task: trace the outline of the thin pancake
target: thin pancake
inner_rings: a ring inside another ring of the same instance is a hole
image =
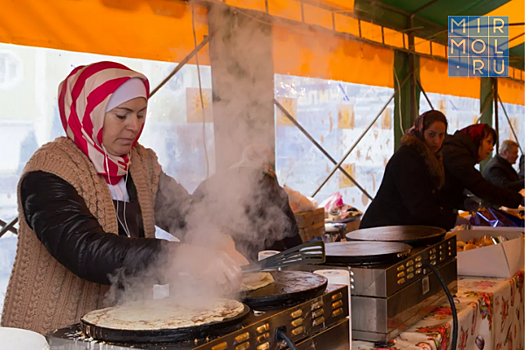
[[[244,275],[241,286],[241,292],[245,292],[252,291],[262,288],[274,282],[274,278],[270,273],[264,272],[260,272],[256,273],[252,273]]]
[[[161,299],[159,300],[151,300],[131,303],[119,306],[107,308],[90,312],[82,318],[83,322],[89,323],[100,327],[121,330],[147,330],[174,329],[197,326],[221,321],[238,315],[244,311],[244,304],[235,300],[221,299],[210,303],[202,307],[183,305],[179,301],[171,299]]]

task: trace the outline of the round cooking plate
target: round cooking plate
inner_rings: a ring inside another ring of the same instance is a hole
[[[388,242],[367,242],[353,241],[351,242],[338,242],[325,244],[326,260],[327,263],[336,263],[355,264],[359,265],[364,264],[376,264],[391,263],[399,261],[410,254],[412,247],[406,243]]]
[[[206,337],[217,336],[232,332],[240,328],[242,322],[250,315],[250,308],[244,304],[244,310],[238,315],[217,322],[213,322],[201,325],[171,329],[143,330],[126,330],[114,329],[100,326],[87,322],[82,319],[80,324],[82,332],[86,337],[92,337],[93,339],[111,342],[127,343],[131,344],[136,343],[154,343],[179,342],[197,339],[205,339]]]
[[[274,282],[262,288],[248,292],[243,297],[243,302],[255,310],[267,310],[280,309],[298,304],[302,302],[318,296],[323,293],[327,286],[328,282],[325,277],[308,272],[300,271],[279,271],[281,272],[270,272],[274,278]]]
[[[442,239],[446,235],[446,230],[438,227],[426,226],[383,226],[373,228],[361,229],[347,233],[346,238],[351,241],[371,241],[394,242],[400,242],[409,244],[413,246],[423,246],[436,243]]]

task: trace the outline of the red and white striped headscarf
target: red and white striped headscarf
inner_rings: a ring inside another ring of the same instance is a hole
[[[132,78],[139,78],[145,85],[147,97],[149,97],[149,82],[145,76],[121,64],[113,62],[98,62],[90,65],[76,67],[59,86],[58,93],[58,103],[61,120],[67,135],[88,157],[94,165],[97,172],[105,178],[108,184],[116,184],[127,174],[129,163],[129,155],[113,156],[104,151],[102,140],[104,119],[108,103],[113,93],[123,84]],[[133,145],[135,145],[142,131],[141,129]]]

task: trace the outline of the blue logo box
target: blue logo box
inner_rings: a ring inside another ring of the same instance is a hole
[[[448,16],[448,73],[449,77],[509,77],[509,35],[508,16]]]

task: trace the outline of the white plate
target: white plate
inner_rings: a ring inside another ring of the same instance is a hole
[[[49,350],[50,348],[44,336],[40,334],[35,332],[17,328],[4,327],[0,327],[0,350],[18,350],[22,349],[27,350]]]

